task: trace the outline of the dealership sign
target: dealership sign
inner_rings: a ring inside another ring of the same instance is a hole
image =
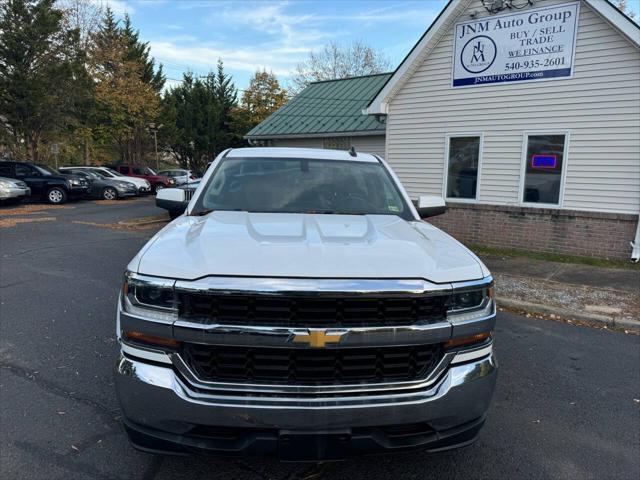
[[[551,78],[570,78],[572,73],[579,8],[579,1],[545,8],[529,9],[521,12],[495,16],[456,24],[455,29],[455,43],[453,65],[453,87],[471,86],[510,82],[544,80]]]

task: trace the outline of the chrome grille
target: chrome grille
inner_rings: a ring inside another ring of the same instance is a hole
[[[443,349],[440,344],[384,347],[309,349],[299,348],[283,348],[220,346],[197,344],[186,344],[180,354],[200,380],[209,381],[259,382],[285,384],[312,385],[372,383],[394,381],[409,381],[424,378],[434,369],[443,356]]]
[[[345,327],[412,325],[418,323],[433,323],[445,320],[448,295],[422,296],[390,296],[386,297],[368,296],[319,296],[211,293],[179,292],[178,297],[181,318],[187,321],[205,324],[250,325],[292,327],[322,327],[326,328]]]
[[[192,198],[195,191],[195,190],[187,188],[183,190],[185,190],[185,199],[186,201],[190,201]]]

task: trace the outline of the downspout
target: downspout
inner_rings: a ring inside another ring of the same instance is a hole
[[[631,262],[637,263],[640,259],[640,214],[639,218],[634,242],[630,242],[632,247]]]

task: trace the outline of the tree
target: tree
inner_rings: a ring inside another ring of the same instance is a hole
[[[63,21],[67,28],[77,29],[81,48],[84,53],[89,50],[92,37],[99,28],[104,11],[103,6],[92,0],[57,0],[56,6],[63,11]],[[91,160],[92,128],[92,117],[95,107],[93,87],[93,83],[87,74],[84,78],[83,95],[78,104],[75,121],[74,135],[70,143],[77,143],[81,145],[84,165],[89,165]]]
[[[73,118],[79,95],[83,90],[83,85],[78,82],[83,76],[83,58],[77,29],[64,28],[62,11],[53,7],[53,0],[6,0],[0,3],[0,116],[4,117],[0,127],[3,131],[3,137],[10,140],[10,145],[16,157],[25,155],[32,161],[37,162],[40,158],[40,145],[46,135],[55,136],[57,132],[65,131]]]
[[[312,51],[306,60],[298,64],[292,79],[291,91],[297,93],[303,89],[311,82],[316,81],[336,79],[373,74],[382,73],[390,70],[391,65],[388,59],[381,53],[359,41],[355,41],[351,44],[346,46],[333,42],[327,45],[319,52]]]
[[[115,146],[122,161],[141,162],[151,142],[150,136],[147,130],[149,125],[155,122],[160,111],[160,98],[159,93],[164,83],[161,67],[156,71],[154,60],[149,57],[148,46],[139,42],[137,33],[132,30],[130,22],[125,18],[125,26],[121,27],[108,7],[97,31],[92,35],[89,51],[89,70],[94,82],[96,104],[93,131],[95,140],[104,147]]]
[[[164,126],[160,133],[160,137],[163,143],[173,154],[182,166],[201,171],[205,168],[207,162],[213,160],[215,156],[227,148],[241,144],[243,140],[233,129],[235,124],[233,116],[236,108],[237,90],[230,76],[225,73],[223,63],[219,60],[216,71],[197,79],[190,71],[184,74],[182,83],[168,91],[164,96],[162,103],[161,121]]]
[[[242,107],[246,111],[249,123],[251,127],[255,126],[286,103],[287,99],[287,91],[281,87],[276,76],[272,73],[262,69],[262,71],[257,71],[251,79],[248,88],[244,91],[242,99]]]
[[[631,19],[633,20],[635,18],[636,14],[628,5],[628,4],[627,0],[618,0],[616,4],[617,8]]]
[[[63,20],[68,29],[77,29],[80,37],[81,48],[86,51],[88,49],[91,36],[99,27],[103,13],[102,5],[92,0],[57,0],[56,5],[63,13]]]

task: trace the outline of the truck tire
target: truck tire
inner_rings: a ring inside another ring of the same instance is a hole
[[[67,200],[67,193],[63,188],[59,187],[51,187],[47,192],[46,197],[47,201],[52,204],[64,204]]]
[[[116,200],[118,197],[117,190],[111,187],[106,187],[102,190],[101,197],[104,200]]]

